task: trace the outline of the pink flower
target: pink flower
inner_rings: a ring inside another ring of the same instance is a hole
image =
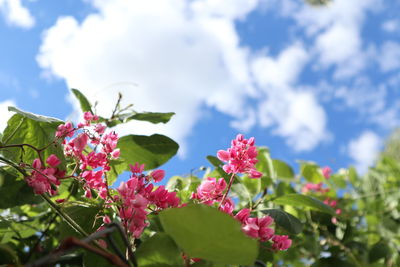
[[[331,168],[327,166],[326,166],[322,168],[322,172],[323,176],[327,179],[329,179],[332,172]]]
[[[46,163],[53,167],[55,167],[61,163],[61,162],[56,155],[52,154],[47,158]]]
[[[55,195],[57,191],[57,186],[60,185],[60,180],[64,176],[65,172],[58,169],[54,167],[43,167],[39,159],[35,159],[32,164],[33,171],[32,171],[31,175],[26,178],[26,181],[29,186],[33,188],[35,194],[42,194],[47,192],[51,195]],[[60,163],[57,163],[58,158],[53,155],[54,157],[50,156],[46,161],[57,165]]]
[[[235,218],[243,224],[247,221],[246,220],[250,217],[250,209],[245,208],[245,209],[240,210],[236,215]]]
[[[111,154],[112,158],[116,159],[120,157],[120,149],[115,149]]]
[[[150,173],[150,175],[154,180],[156,182],[160,182],[165,176],[165,171],[163,170],[157,169],[159,170],[155,170]]]
[[[235,205],[231,198],[226,198],[224,202],[225,203],[222,203],[219,209],[224,212],[228,214],[232,214],[233,211],[235,207]]]
[[[202,183],[198,186],[196,195],[195,193],[193,197],[205,203],[210,205],[216,201],[220,201],[222,197],[223,193],[223,192],[227,186],[227,185],[224,179],[222,178],[219,179],[217,183],[216,178],[208,177],[207,179],[203,179]]]
[[[291,246],[292,242],[292,240],[288,238],[288,236],[287,235],[283,235],[279,236],[280,235],[275,235],[274,237],[273,235],[272,241],[274,242],[272,246],[272,249],[276,251],[281,250],[286,250]]]
[[[236,139],[232,140],[231,148],[229,148],[225,151],[220,149],[217,153],[217,157],[222,161],[227,162],[223,167],[224,171],[227,173],[248,173],[251,178],[260,178],[262,175],[262,173],[257,171],[254,166],[257,162],[257,151],[254,145],[255,140],[254,137],[245,140],[242,134],[238,134]]]
[[[144,170],[145,165],[144,164],[138,165],[140,164],[136,162],[135,165],[130,164],[129,166],[132,173],[136,173],[139,174],[143,172]]]
[[[73,146],[73,150],[78,154],[82,153],[82,152],[86,146],[89,139],[89,138],[85,133],[81,133],[83,134],[80,134],[74,139],[72,141]]]
[[[73,128],[73,126],[71,122],[67,122],[67,123],[59,125],[57,128],[57,130],[55,136],[60,138],[68,136],[68,137],[72,137],[74,133]]]

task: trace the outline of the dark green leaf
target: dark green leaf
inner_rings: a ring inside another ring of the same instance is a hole
[[[302,231],[303,225],[297,218],[290,214],[282,210],[276,209],[268,209],[266,210],[262,210],[263,213],[268,215],[272,217],[277,225],[278,225],[283,228],[287,231],[293,234],[298,234]]]
[[[321,258],[318,260],[313,264],[312,263],[312,267],[340,267],[354,267],[354,265],[350,263],[339,258],[331,257],[327,258]]]
[[[71,90],[75,96],[78,100],[80,104],[81,108],[82,111],[85,112],[90,111],[93,115],[93,111],[92,111],[90,102],[88,100],[79,90],[75,89],[71,89]]]
[[[373,246],[369,251],[369,262],[372,263],[379,260],[379,259],[384,258],[388,256],[390,256],[391,252],[389,247],[387,244],[387,242],[381,241],[380,241],[373,245]]]
[[[5,244],[0,244],[0,264],[3,265],[3,264],[6,266],[15,266],[13,265],[19,266],[20,264],[19,259],[16,252],[10,248],[10,247]]]
[[[1,198],[0,205],[0,209],[4,209],[25,204],[36,204],[41,202],[42,200],[39,196],[34,194],[32,188],[28,186],[26,182],[20,179],[15,171],[7,167],[0,167],[0,194]]]
[[[177,246],[173,240],[167,234],[163,233],[157,233],[151,237],[141,244],[136,253],[137,258],[138,266],[143,267],[168,267],[183,266],[183,259],[179,250]]]
[[[74,205],[76,206],[71,206],[64,208],[64,212],[66,213],[79,225],[89,234],[90,234],[96,231],[102,222],[101,220],[97,220],[95,224],[95,215],[99,212],[100,208],[99,206],[90,206]],[[60,240],[64,239],[71,236],[75,236],[81,238],[83,237],[77,232],[66,222],[62,221],[59,227],[60,231]]]
[[[272,201],[274,202],[274,203],[282,205],[288,205],[296,207],[308,207],[308,208],[327,213],[333,215],[335,215],[335,211],[329,206],[318,200],[309,196],[298,194],[288,194],[280,197]]]
[[[224,165],[224,163],[216,157],[214,156],[209,155],[209,156],[206,157],[209,162],[215,167],[220,167]]]
[[[165,231],[173,238],[180,248],[191,257],[198,257],[203,259],[226,264],[237,264],[250,265],[254,262],[258,254],[258,245],[257,241],[248,237],[242,232],[240,223],[230,216],[214,208],[204,205],[189,205],[182,208],[173,208],[160,212],[160,219]]]

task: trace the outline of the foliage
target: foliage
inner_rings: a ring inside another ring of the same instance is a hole
[[[351,167],[332,174],[329,168],[322,168],[315,162],[299,161],[299,174],[284,161],[273,158],[267,147],[255,147],[253,138],[246,139],[240,134],[232,141],[232,147],[207,157],[211,165],[201,177],[191,175],[187,177],[172,176],[165,185],[158,184],[164,179],[164,172],[158,168],[176,154],[179,146],[169,137],[157,134],[151,136],[129,135],[120,137],[109,128],[133,120],[143,120],[152,123],[167,123],[174,113],[140,112],[120,106],[121,95],[110,118],[96,117],[96,107],[79,90],[73,89],[84,113],[84,121],[76,126],[71,123],[30,113],[11,107],[10,111],[15,112],[1,136],[0,145],[0,194],[2,198],[0,205],[0,264],[38,264],[68,266],[108,266],[112,264],[120,266],[369,266],[400,266],[398,254],[400,250],[400,162],[395,148],[399,142],[392,138],[374,167],[361,177]],[[117,183],[120,176],[126,181]]]

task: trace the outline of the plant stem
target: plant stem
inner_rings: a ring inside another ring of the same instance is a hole
[[[232,173],[228,186],[228,187],[222,198],[221,203],[220,201],[219,208],[220,208],[223,204],[230,190],[233,183],[235,177],[235,173]]]
[[[65,220],[71,227],[82,235],[86,237],[90,235],[86,232],[86,231],[82,229],[80,225],[79,225],[67,214],[62,210],[60,206],[53,202],[47,194],[42,194],[41,197],[49,204],[51,208]]]
[[[51,208],[55,210],[55,212],[61,216],[71,227],[84,236],[87,237],[88,235],[78,224],[55,203],[53,202],[47,194],[42,194],[41,197],[49,204]],[[0,160],[6,163],[14,168],[18,171],[25,177],[29,176],[27,172],[22,168],[13,162],[6,159],[0,156]]]

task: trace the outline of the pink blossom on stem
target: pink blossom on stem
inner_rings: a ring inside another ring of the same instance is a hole
[[[46,163],[48,164],[52,167],[55,167],[61,163],[61,162],[56,155],[52,154],[47,158]]]
[[[60,138],[65,137],[72,137],[74,133],[73,128],[73,126],[71,122],[67,122],[67,123],[59,125],[57,128],[57,130],[55,136]]]
[[[286,250],[291,246],[292,242],[292,240],[287,237],[289,236],[285,235],[276,235],[272,237],[273,244],[272,245],[272,249],[276,251],[281,250]]]
[[[223,167],[224,171],[228,173],[245,173],[249,174],[251,178],[260,178],[262,175],[262,173],[257,171],[254,166],[257,162],[257,151],[254,145],[255,140],[253,136],[248,140],[244,138],[242,134],[239,134],[232,142],[231,147],[226,150],[220,150],[217,152],[217,156],[221,161],[228,162]]]
[[[150,175],[154,180],[156,182],[160,182],[165,176],[165,171],[163,170],[157,169],[159,170],[155,170],[150,173]]]
[[[233,211],[235,207],[235,205],[231,198],[226,198],[224,202],[225,203],[222,203],[219,209],[224,212],[228,214],[232,214]]]
[[[193,194],[192,197],[193,198],[197,199],[206,204],[210,205],[214,203],[216,201],[221,201],[222,196],[223,192],[226,188],[227,184],[223,178],[220,178],[217,182],[216,178],[208,177],[207,179],[203,179],[202,183],[198,186],[197,191],[197,193]]]
[[[329,179],[332,172],[331,168],[327,166],[326,166],[321,169],[323,176],[327,179]]]
[[[35,159],[32,164],[33,170],[30,176],[26,177],[26,181],[29,186],[33,188],[35,194],[42,194],[47,192],[51,195],[55,195],[57,191],[57,186],[60,185],[60,179],[64,177],[65,172],[60,170],[54,167],[60,163],[58,158],[54,155],[51,155],[46,161],[51,167],[42,166],[40,159]],[[54,166],[50,165],[53,164]]]

